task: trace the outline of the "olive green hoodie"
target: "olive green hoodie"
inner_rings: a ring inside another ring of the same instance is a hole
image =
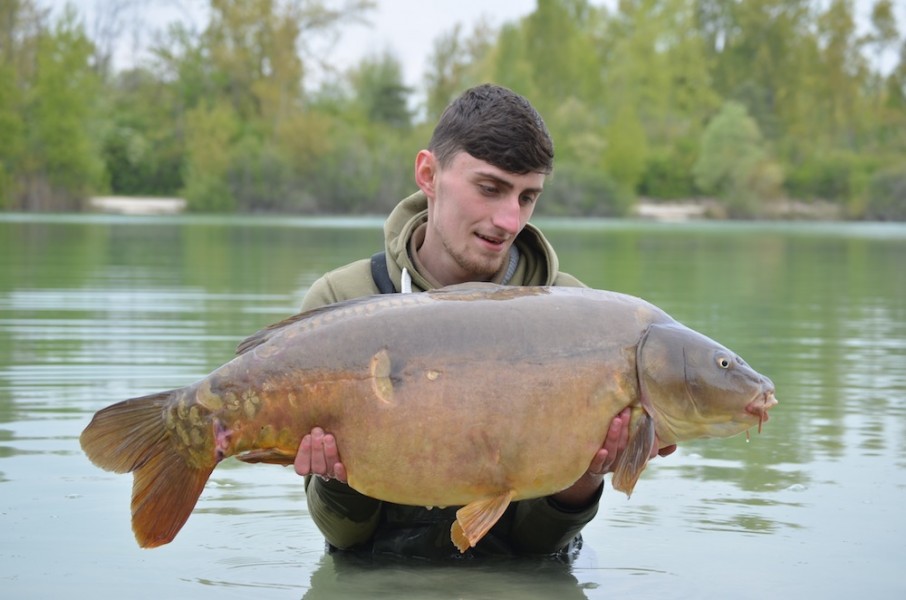
[[[435,288],[426,276],[420,272],[410,254],[411,237],[427,220],[427,199],[422,192],[418,192],[399,202],[384,224],[385,246],[388,272],[396,290],[401,292],[404,267],[411,278],[411,291],[416,292]],[[560,272],[556,253],[540,231],[531,224],[527,224],[514,243],[518,260],[512,273],[501,272],[494,282],[511,285],[541,285],[582,286],[581,282],[573,276]],[[362,259],[329,272],[313,283],[303,300],[302,309],[307,310],[341,301],[379,293],[371,275],[370,259]]]
[[[392,555],[433,559],[459,556],[450,539],[450,529],[458,507],[428,509],[384,502],[363,495],[336,480],[328,481],[308,477],[305,484],[310,514],[332,549],[354,550],[374,555]],[[596,514],[601,491],[587,508],[576,510],[557,505],[550,497],[513,502],[500,520],[468,555],[522,555],[555,554],[570,557],[580,544],[579,532]],[[424,291],[435,287],[417,265],[410,253],[413,235],[427,220],[427,198],[419,192],[399,202],[384,224],[387,272],[397,291],[410,287],[413,292]],[[499,283],[513,285],[548,285],[583,286],[579,280],[559,271],[556,253],[539,230],[527,224],[515,241],[510,262],[494,280]],[[327,273],[314,283],[304,298],[302,308],[308,310],[336,302],[379,293],[371,274],[370,259],[362,259]]]

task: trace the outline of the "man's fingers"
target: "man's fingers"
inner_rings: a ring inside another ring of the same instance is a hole
[[[628,426],[631,413],[629,409],[627,408],[622,411],[611,421],[605,440],[604,446],[608,451],[609,455],[615,459],[620,452],[625,449],[628,444],[629,432]]]
[[[336,438],[319,427],[314,427],[310,434],[303,436],[294,461],[294,466],[296,473],[303,476],[316,475],[324,479],[337,479],[345,483],[347,479],[345,468],[340,461]]]
[[[613,462],[610,458],[610,455],[607,449],[602,448],[595,455],[589,468],[589,472],[594,475],[603,475],[609,472]]]
[[[294,461],[294,469],[298,475],[305,476],[311,474],[311,454],[312,436],[307,433],[302,439]]]
[[[312,441],[311,448],[310,463],[311,473],[316,475],[329,476],[328,465],[325,455],[324,448],[324,433],[322,429],[318,428],[313,428],[311,435]]]
[[[323,449],[323,453],[327,465],[332,465],[338,461],[339,457],[335,437],[330,434],[325,434],[322,439]]]
[[[348,480],[345,468],[342,463],[338,462],[334,464],[334,478],[346,484]]]
[[[628,446],[629,440],[629,429],[631,418],[631,410],[627,406],[620,414],[621,427],[619,441],[619,450],[622,451]]]

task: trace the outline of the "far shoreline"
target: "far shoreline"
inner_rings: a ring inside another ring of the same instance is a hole
[[[661,222],[678,222],[700,220],[727,220],[725,208],[716,200],[708,198],[668,201],[660,201],[648,198],[640,198],[631,210],[630,217]],[[89,199],[86,205],[89,211],[102,213],[140,216],[183,214],[187,209],[186,199],[175,197],[121,196],[97,196]],[[809,203],[796,201],[779,201],[764,205],[764,212],[759,218],[787,220],[845,221],[841,207],[826,201],[818,201]]]

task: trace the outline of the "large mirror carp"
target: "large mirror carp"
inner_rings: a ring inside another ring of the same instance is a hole
[[[466,284],[431,292],[367,297],[303,313],[256,333],[239,345],[237,356],[201,380],[185,387],[121,402],[98,411],[80,437],[82,448],[97,466],[120,473],[133,472],[132,521],[138,544],[149,548],[170,542],[187,520],[216,464],[230,456],[247,461],[291,465],[302,437],[316,425],[335,435],[351,488],[372,497],[396,503],[432,507],[461,506],[450,537],[462,551],[480,541],[511,501],[554,494],[580,479],[603,442],[610,420],[628,405],[632,410],[629,446],[619,459],[611,483],[629,495],[644,468],[656,438],[664,445],[698,438],[731,436],[762,424],[776,401],[772,382],[752,369],[732,351],[681,324],[650,303],[629,295],[592,289],[557,287],[507,287]]]

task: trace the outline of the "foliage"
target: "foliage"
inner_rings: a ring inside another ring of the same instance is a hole
[[[901,221],[906,220],[906,181],[906,167],[900,166],[877,172],[873,175],[869,184],[867,194],[868,198],[864,216],[869,219],[884,220],[896,220]]]
[[[610,217],[624,216],[628,213],[632,200],[624,188],[599,169],[584,168],[568,165],[558,169],[546,183],[542,199],[538,206],[537,215],[557,216],[572,215]]]
[[[34,69],[29,88],[18,97],[22,122],[27,123],[20,158],[16,174],[19,197],[11,203],[13,207],[29,210],[78,209],[80,200],[89,190],[103,187],[104,166],[98,154],[97,102],[100,89],[99,82],[89,63],[94,48],[77,22],[76,13],[69,7],[51,30],[37,32],[34,47]]]
[[[426,103],[426,116],[429,121],[436,121],[449,103],[463,90],[489,79],[499,79],[495,76],[487,77],[481,73],[490,69],[487,63],[493,64],[493,57],[490,52],[494,44],[494,32],[484,21],[478,21],[472,33],[467,35],[462,26],[458,23],[449,31],[440,35],[434,43],[432,51],[428,59],[428,67],[425,73]],[[503,43],[498,40],[497,47]],[[514,89],[520,86],[512,85]]]
[[[778,191],[780,175],[777,165],[768,158],[757,123],[750,117],[742,104],[731,101],[725,104],[718,115],[709,124],[703,133],[701,152],[693,168],[696,185],[706,194],[715,194],[723,200],[732,214],[739,216],[750,216],[758,212],[758,201],[771,200]]]
[[[378,57],[364,59],[360,65],[351,72],[350,77],[356,98],[366,119],[371,122],[397,128],[405,129],[410,126],[412,117],[407,102],[410,89],[403,83],[402,66],[399,60],[388,51]]]
[[[787,177],[786,186],[793,196],[806,200],[821,199],[844,205],[864,191],[863,181],[867,181],[869,175],[875,168],[875,160],[863,158],[846,150],[812,154],[806,157],[800,162],[790,167]]]
[[[604,152],[602,168],[606,169],[617,183],[625,190],[634,190],[645,167],[648,152],[646,135],[634,106],[622,103],[604,131],[606,142],[606,148]]]
[[[24,92],[28,86],[27,82],[34,77],[33,68],[37,43],[36,31],[40,18],[34,6],[17,0],[0,3],[0,137],[0,208],[18,208],[21,196],[20,189],[25,157],[26,143],[25,101]]]
[[[16,109],[22,103],[17,97],[18,88],[15,74],[9,66],[0,63],[0,129],[3,133],[3,142],[0,146],[0,208],[9,207],[12,203],[12,199],[16,194],[14,182],[14,175],[18,169],[18,164],[22,157],[24,148],[25,126],[23,119]]]
[[[317,52],[348,24],[366,22],[374,0],[208,0],[208,20],[199,31],[181,22],[155,33],[150,58],[120,72],[112,72],[110,58],[117,18],[140,3],[117,2],[97,40],[87,38],[75,9],[43,10],[44,0],[8,0],[0,4],[0,209],[75,210],[91,194],[185,195],[191,210],[383,213],[413,190],[413,154],[427,143],[434,122],[449,101],[467,87],[490,80],[525,94],[543,115],[555,141],[556,166],[538,210],[550,214],[623,215],[636,197],[680,198],[713,193],[732,216],[756,216],[774,198],[823,199],[839,204],[850,217],[892,218],[906,199],[884,195],[892,184],[886,166],[906,163],[906,37],[893,0],[873,0],[867,26],[858,29],[851,0],[622,0],[615,4],[578,0],[537,0],[534,10],[521,19],[492,26],[488,20],[454,24],[433,42],[425,75],[416,86],[404,81],[400,58],[381,48],[343,72],[330,68],[332,56]]]
[[[697,193],[693,178],[693,161],[698,152],[691,142],[684,143],[680,139],[676,145],[653,152],[649,156],[639,183],[639,195],[646,197],[665,199],[680,199],[692,197]]]
[[[118,74],[108,87],[111,114],[102,142],[102,156],[110,176],[110,185],[118,194],[131,195],[174,196],[183,187],[182,166],[184,156],[184,136],[181,126],[160,127],[160,123],[172,120],[175,90],[170,86],[165,85],[146,69],[134,69]]]
[[[200,106],[190,111],[188,115],[185,187],[183,191],[189,210],[206,212],[229,211],[236,209],[236,199],[229,188],[227,178],[231,165],[235,164],[233,146],[237,139],[240,125],[239,120],[232,107],[224,102],[211,107]],[[242,152],[236,152],[235,156],[241,156]]]

